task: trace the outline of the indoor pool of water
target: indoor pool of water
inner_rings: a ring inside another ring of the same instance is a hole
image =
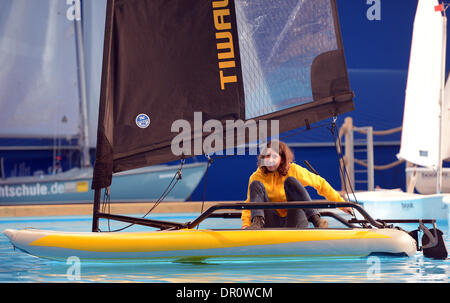
[[[46,217],[0,218],[0,282],[164,282],[198,282],[202,283],[241,282],[288,282],[366,282],[370,283],[385,282],[450,282],[450,260],[434,260],[423,257],[421,252],[412,257],[342,257],[338,258],[308,257],[281,259],[243,259],[234,261],[226,260],[213,260],[200,263],[180,263],[164,262],[111,264],[101,263],[81,263],[78,272],[74,270],[73,263],[69,259],[67,263],[33,257],[21,251],[15,250],[2,232],[7,228],[20,229],[30,227],[41,229],[68,231],[91,231],[91,216],[73,216],[69,217]],[[212,218],[203,222],[199,228],[238,228],[241,224],[240,219],[224,219]],[[182,222],[191,221],[198,214],[155,214],[149,218]],[[444,239],[448,249],[450,246],[448,221],[439,221],[437,225],[444,233]],[[102,230],[115,229],[127,225],[120,222],[108,222],[104,220],[100,222]],[[149,228],[134,225],[126,231],[143,231]],[[416,225],[400,225],[405,230],[415,229]],[[330,226],[341,227],[338,223],[330,219]]]

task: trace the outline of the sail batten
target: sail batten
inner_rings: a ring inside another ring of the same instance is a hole
[[[281,132],[290,130],[353,110],[353,98],[348,79],[335,0],[277,0],[268,2],[260,0],[224,0],[220,1],[198,0],[171,1],[161,0],[121,1],[109,0],[108,5],[99,118],[97,155],[98,169],[108,168],[106,175],[125,170],[172,161],[202,152],[197,143],[216,130],[211,125],[226,131],[227,121],[278,120]],[[182,143],[193,147],[182,155],[173,152],[173,142],[182,135],[192,138]],[[93,188],[109,186],[110,178],[93,180]],[[200,112],[203,125],[199,125],[196,119]]]

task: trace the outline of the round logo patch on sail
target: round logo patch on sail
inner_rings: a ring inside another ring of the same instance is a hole
[[[150,124],[150,119],[148,115],[144,114],[139,114],[136,118],[136,125],[140,128],[147,128]]]

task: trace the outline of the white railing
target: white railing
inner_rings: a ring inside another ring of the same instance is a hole
[[[344,143],[345,151],[341,165],[345,165],[348,176],[344,181],[341,175],[341,183],[343,187],[355,189],[355,184],[367,184],[367,190],[372,191],[375,189],[374,178],[374,170],[387,170],[404,162],[404,160],[399,160],[386,165],[374,165],[374,146],[373,135],[388,135],[402,131],[401,127],[396,128],[384,131],[374,131],[372,126],[362,127],[357,127],[353,125],[353,120],[351,117],[347,117],[339,131],[339,139]],[[355,157],[355,154],[365,154],[365,159],[359,159]],[[365,138],[361,139],[355,139],[356,134],[365,135]],[[365,169],[355,169],[355,163],[364,168]],[[358,177],[364,174],[365,178]],[[344,137],[344,141],[340,139]]]

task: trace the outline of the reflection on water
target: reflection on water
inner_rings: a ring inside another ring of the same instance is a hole
[[[208,266],[204,264],[188,264],[166,263],[144,264],[105,264],[101,265],[89,264],[82,264],[80,282],[196,282],[201,283],[220,282],[324,282],[449,282],[450,271],[448,261],[435,261],[425,259],[420,255],[415,258],[392,258],[386,257],[380,258],[379,272],[370,272],[372,263],[368,263],[366,258],[362,258],[331,260],[291,260],[287,262],[269,262],[249,261],[241,263],[234,262],[213,263],[217,266]],[[47,266],[27,273],[23,272],[18,273],[22,281],[31,281],[62,282],[67,281],[67,266],[57,262],[50,262]]]
[[[362,283],[371,282],[450,282],[450,260],[430,260],[419,253],[413,257],[370,257],[366,258],[348,257],[335,258],[330,257],[274,258],[261,259],[211,260],[200,260],[188,262],[164,262],[104,264],[80,262],[78,282],[197,282],[201,283],[218,282],[353,282]],[[37,258],[13,249],[5,236],[0,234],[0,282],[72,282],[69,278],[70,264]],[[45,229],[73,231],[88,231],[90,227],[90,217],[72,217],[65,220],[44,218],[40,220],[5,220],[0,223],[0,231],[9,228],[21,228],[29,226]],[[234,227],[240,224],[239,220],[227,220],[225,223],[219,219],[213,219],[202,224],[201,228]],[[444,231],[446,246],[450,247],[447,221],[438,222],[438,227]],[[179,222],[191,220],[192,216],[179,217]],[[160,217],[159,219],[175,221],[169,217]],[[416,227],[408,225],[403,227],[408,230]],[[120,227],[120,222],[117,226],[111,225],[111,229]],[[132,230],[140,230],[140,226]]]

